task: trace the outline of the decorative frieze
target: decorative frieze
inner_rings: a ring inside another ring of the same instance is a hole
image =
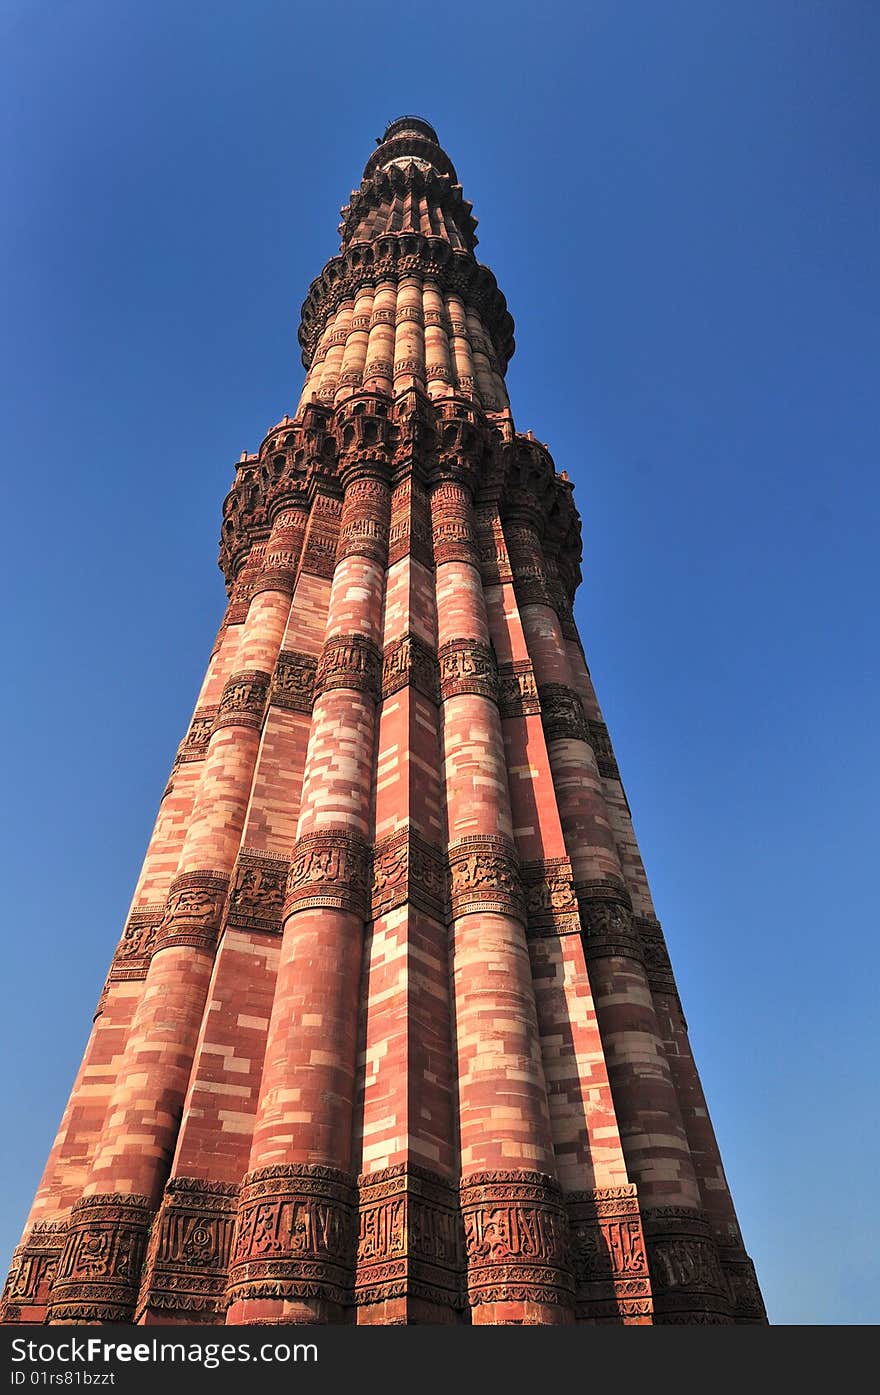
[[[548,744],[557,740],[577,740],[589,743],[589,730],[581,699],[575,690],[563,684],[548,683],[539,685],[538,690],[544,732]]]
[[[289,864],[287,858],[243,848],[238,857],[233,874],[226,915],[226,926],[252,931],[280,933],[282,928],[282,917]]]
[[[386,699],[404,687],[410,685],[432,702],[440,703],[439,665],[436,651],[414,634],[410,632],[385,647],[382,668],[382,699]]]
[[[374,359],[367,362],[364,371],[364,383],[374,379],[392,379],[394,374],[394,363],[390,360]],[[380,314],[387,313],[380,310]]]
[[[434,562],[437,566],[453,561],[463,561],[475,567],[479,567],[479,555],[475,538],[475,529],[470,492],[465,485],[457,481],[446,480],[434,486],[431,492],[431,520]]]
[[[51,1293],[48,1316],[52,1323],[127,1323],[131,1320],[136,1300],[152,1210],[149,1200],[142,1196],[111,1193],[90,1195],[77,1202],[72,1209],[68,1234]]]
[[[720,1253],[722,1268],[727,1283],[730,1305],[733,1318],[736,1323],[765,1325],[767,1321],[767,1316],[752,1260],[740,1249],[733,1254],[729,1254],[722,1249]]]
[[[468,1271],[468,1296],[470,1304],[519,1302],[567,1305],[572,1304],[574,1283],[570,1268],[568,1225],[558,1186],[550,1177],[533,1171],[492,1171],[475,1173],[462,1180],[460,1193]]]
[[[491,912],[513,916],[525,923],[525,907],[518,860],[513,846],[501,837],[473,836],[462,839],[449,847],[448,856],[450,876],[451,915],[453,920],[471,912],[484,913]]]
[[[731,1320],[730,1293],[711,1228],[703,1212],[693,1208],[663,1206],[643,1208],[642,1212],[657,1320],[664,1323],[725,1323]]]
[[[521,876],[525,898],[528,933],[530,937],[543,937],[580,933],[581,927],[571,865],[567,858],[535,860],[521,863]]]
[[[576,1311],[579,1319],[594,1323],[635,1325],[652,1323],[653,1306],[646,1248],[635,1185],[625,1185],[567,1194],[566,1199],[571,1235],[576,1291]]]
[[[342,688],[360,692],[378,701],[381,689],[382,655],[377,645],[361,634],[337,635],[325,641],[317,667],[315,682],[315,698],[329,690]]]
[[[228,1299],[234,1302],[264,1298],[315,1298],[341,1305],[351,1304],[355,1250],[356,1189],[353,1177],[337,1169],[316,1164],[288,1164],[261,1168],[247,1175],[242,1185],[229,1274]]]
[[[193,717],[186,736],[178,749],[175,765],[202,760],[206,754],[217,715],[217,706],[198,708]]]
[[[33,1309],[45,1312],[68,1232],[68,1221],[42,1222],[34,1225],[22,1243],[14,1250],[9,1274],[0,1299],[0,1324],[34,1321]]]
[[[356,478],[346,485],[336,560],[355,555],[364,556],[385,566],[387,558],[389,531],[390,493],[388,485],[382,480],[375,478]]]
[[[372,919],[377,918],[402,905],[410,904],[441,922],[446,920],[447,884],[445,861],[440,852],[408,826],[376,844],[373,857],[372,898]]]
[[[605,723],[592,719],[588,719],[588,740],[594,752],[599,772],[605,778],[619,779],[619,771],[611,743],[608,729]]]
[[[464,1307],[464,1234],[456,1190],[448,1181],[424,1167],[402,1164],[359,1177],[359,1225],[355,1298],[357,1304],[371,1304],[394,1298],[415,1298],[453,1308]]]
[[[501,664],[498,670],[498,696],[499,708],[502,718],[508,718],[541,714],[541,707],[536,680],[531,663],[527,659]]]
[[[142,905],[131,912],[116,950],[109,973],[108,982],[124,980],[145,979],[159,930],[165,918],[166,906],[165,902]]]
[[[309,714],[313,707],[315,680],[318,661],[315,656],[291,650],[282,650],[279,654],[269,693],[269,704],[287,710]]]
[[[234,674],[227,680],[220,701],[214,726],[215,731],[230,726],[242,726],[260,730],[264,715],[271,675],[261,670],[246,670]]]
[[[434,567],[429,506],[426,492],[413,477],[414,462],[411,458],[407,463],[406,474],[395,486],[392,497],[388,560],[389,568],[407,556],[428,568]]]
[[[600,957],[619,956],[630,958],[641,962],[643,954],[641,941],[634,927],[630,900],[627,892],[615,883],[608,881],[578,881],[575,886],[582,926],[585,957],[589,960]]]
[[[287,894],[284,910],[285,917],[300,909],[334,908],[353,912],[363,918],[367,916],[370,887],[370,850],[365,841],[348,830],[340,828],[306,835],[297,842],[287,880]]]
[[[485,505],[476,509],[476,532],[480,571],[484,586],[488,587],[512,582],[513,576],[503,530],[497,506],[494,502],[491,506]]]
[[[634,917],[633,924],[641,943],[643,956],[649,984],[653,992],[677,995],[677,991],[671,963],[660,923],[656,919],[643,917]]]
[[[153,954],[174,946],[184,946],[213,951],[218,940],[229,883],[228,875],[213,871],[195,871],[179,875],[171,884],[163,918],[157,929],[152,950]]]
[[[188,1177],[174,1177],[168,1182],[149,1245],[138,1305],[138,1316],[148,1309],[219,1314],[225,1310],[225,1295],[237,1206],[238,1186]]]
[[[462,694],[474,694],[497,702],[498,690],[498,671],[496,658],[491,646],[472,638],[454,638],[441,645],[438,655],[440,674],[440,690],[443,701]]]

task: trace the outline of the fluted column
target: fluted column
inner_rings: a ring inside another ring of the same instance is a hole
[[[571,864],[567,855],[540,712],[538,690],[514,590],[512,574],[497,503],[485,496],[478,511],[479,538],[490,634],[499,665],[499,700],[515,836],[526,897],[527,933],[557,1167],[572,1231],[578,1322],[650,1324],[653,1308],[636,1190],[627,1173],[583,947]]]
[[[426,280],[423,290],[423,301],[425,348],[425,372],[428,395],[433,399],[449,396],[453,389],[453,376],[447,327],[448,322],[442,292],[436,283]]]
[[[729,1293],[735,1322],[764,1323],[766,1316],[753,1265],[745,1247],[690,1042],[663,931],[656,916],[629,809],[606,726],[580,644],[572,637],[566,642],[573,679],[585,711],[603,787],[605,801],[621,855],[622,870],[632,898],[635,925],[640,940],[657,1019],[681,1114],[705,1214],[712,1228]],[[547,558],[550,581],[556,581],[553,559]]]
[[[336,404],[360,390],[367,354],[374,296],[373,286],[366,286],[357,292],[343,354],[335,397]]]
[[[449,293],[446,297],[446,305],[450,329],[450,343],[455,391],[463,397],[477,398],[477,382],[472,352],[468,336],[467,317],[462,298],[456,294]]]
[[[392,281],[379,281],[376,287],[373,303],[366,359],[363,380],[363,388],[372,392],[389,393],[393,392],[395,348],[395,313],[397,297],[397,284]]]
[[[334,316],[333,325],[327,340],[327,352],[321,373],[318,394],[320,400],[332,406],[339,381],[339,377],[354,308],[354,301],[350,299],[343,302]]]
[[[403,277],[398,286],[395,321],[394,370],[394,392],[396,396],[412,388],[425,389],[425,340],[423,324],[422,292],[421,281],[418,276]]]
[[[238,850],[250,791],[268,685],[290,609],[290,585],[285,572],[272,588],[259,591],[251,601],[236,655],[236,671],[228,678],[219,703],[198,794],[155,941],[143,993],[133,1019],[100,1139],[97,1143],[81,1201],[74,1207],[69,1235],[52,1292],[50,1320],[75,1322],[95,1313],[107,1320],[129,1320],[134,1307],[147,1227],[167,1177],[207,993],[231,870]],[[89,1237],[97,1228],[106,1238],[110,1254],[97,1274],[89,1259]],[[287,530],[283,517],[274,530],[266,554],[287,552]]]
[[[432,411],[420,393],[397,398],[395,413],[398,430],[384,613],[382,695],[377,746],[372,916],[366,940],[360,1011],[362,1020],[356,1131],[360,1213],[356,1283],[357,1321],[363,1325],[413,1322],[454,1323],[463,1317],[463,1240],[458,1202],[459,1166],[454,1097],[449,949],[445,910],[445,824],[442,798],[435,595],[424,465],[432,432]]]
[[[249,1170],[243,1182],[230,1278],[228,1322],[322,1322],[342,1320],[351,1301],[354,1261],[354,1181],[351,1171],[357,1008],[367,894],[376,708],[390,492],[385,471],[355,454],[340,466],[345,488],[339,554],[331,591],[327,631],[318,669],[297,839],[291,862],[283,943]],[[336,414],[341,437],[352,420],[349,403]]]
[[[449,478],[434,485],[431,496],[436,579],[444,767],[451,888],[451,920],[461,1151],[461,1201],[465,1227],[470,1302],[473,1323],[557,1324],[572,1321],[572,1279],[567,1267],[564,1211],[556,1174],[549,1110],[524,924],[525,916],[513,838],[503,741],[497,705],[496,666],[490,643],[478,559],[470,490],[460,479]]]
[[[532,520],[521,514],[504,521],[528,650],[535,670],[547,743],[566,843],[573,866],[590,977],[628,1172],[638,1185],[658,1321],[729,1320],[729,1307],[714,1242],[701,1206],[700,1193],[644,965],[643,953],[632,919],[631,903],[621,868],[584,711],[574,683],[565,641],[553,606],[539,534]],[[691,1257],[691,1278],[686,1284],[668,1283],[664,1277],[686,1251]]]

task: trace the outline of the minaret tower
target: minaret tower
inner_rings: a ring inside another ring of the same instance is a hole
[[[515,429],[505,383],[514,326],[492,272],[474,257],[476,219],[431,125],[410,115],[390,124],[342,214],[341,249],[308,289],[299,335],[307,377],[295,412],[271,428],[256,454],[242,456],[224,506],[220,560],[230,597],[190,724],[179,748],[77,1078],[10,1272],[0,1312],[5,1323],[639,1324],[765,1322],[754,1271],[743,1245],[615,759],[572,614],[582,546],[572,487],[541,443]]]

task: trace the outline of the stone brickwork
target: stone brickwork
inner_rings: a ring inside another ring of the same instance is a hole
[[[308,290],[299,329],[306,377],[299,405],[239,460],[223,510],[220,560],[230,597],[195,705],[172,763],[141,873],[100,996],[89,1041],[0,1302],[3,1323],[299,1323],[533,1325],[764,1322],[760,1290],[742,1240],[688,1038],[666,942],[651,899],[607,725],[598,704],[571,609],[580,577],[580,522],[570,485],[541,443],[515,429],[505,384],[514,326],[491,271],[475,260],[475,218],[433,129],[418,117],[390,124],[342,215],[341,248]]]

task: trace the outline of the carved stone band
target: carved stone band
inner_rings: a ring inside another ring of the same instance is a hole
[[[372,918],[377,918],[402,905],[410,904],[443,923],[446,918],[446,878],[445,861],[438,849],[433,847],[411,829],[407,827],[376,844],[373,860],[372,899]]]
[[[349,911],[365,919],[368,912],[370,849],[364,840],[346,829],[334,829],[301,837],[295,848],[287,881],[287,895],[284,908],[284,918],[298,910],[334,908]]]
[[[166,902],[143,905],[131,913],[125,927],[110,968],[108,981],[135,980],[145,978],[155,944],[158,931],[164,919],[166,908]]]
[[[49,1317],[54,1323],[107,1322],[130,1323],[134,1310],[152,1210],[147,1197],[112,1193],[88,1196],[73,1206],[68,1235],[50,1298]]]
[[[308,714],[312,710],[316,669],[318,661],[316,657],[296,651],[282,650],[279,654],[272,681],[269,697],[270,704],[288,710]]]
[[[381,690],[381,653],[377,645],[363,636],[356,634],[336,636],[326,641],[317,667],[315,683],[315,698],[332,689],[342,688],[361,692],[377,701]]]
[[[230,1271],[228,1294],[231,1301],[265,1298],[316,1298],[343,1305],[351,1303],[355,1247],[356,1190],[353,1177],[337,1169],[313,1164],[290,1164],[261,1168],[247,1175],[242,1185]]]
[[[270,679],[270,674],[257,670],[235,673],[227,681],[222,694],[214,727],[215,731],[232,725],[249,727],[259,730],[262,725]]]
[[[592,882],[578,882],[575,887],[581,919],[585,957],[589,960],[605,956],[622,956],[642,962],[643,954],[641,941],[634,927],[630,899],[624,890],[609,882],[596,881]]]
[[[538,1172],[517,1171],[487,1171],[470,1175],[461,1182],[461,1203],[468,1268],[468,1294],[470,1304],[518,1302],[571,1305],[574,1285],[569,1266],[568,1226],[559,1188],[552,1179]]]
[[[456,1189],[445,1179],[422,1167],[402,1164],[359,1177],[359,1226],[355,1299],[357,1304],[370,1304],[405,1296],[456,1308],[464,1307],[464,1236]]]
[[[225,925],[250,931],[281,933],[282,917],[289,863],[286,858],[245,849],[240,852],[233,874]]]
[[[196,710],[187,733],[177,752],[175,766],[205,758],[217,714],[217,707],[207,707]]]
[[[641,944],[645,966],[650,987],[655,992],[677,995],[677,991],[671,963],[660,923],[656,920],[642,917],[635,917],[633,923]]]
[[[50,1291],[67,1238],[68,1224],[67,1220],[60,1222],[43,1222],[35,1224],[13,1254],[9,1277],[0,1302],[0,1324],[33,1321],[41,1321],[47,1305]],[[37,1314],[27,1313],[27,1309],[39,1309]]]
[[[382,680],[382,698],[386,699],[407,685],[413,687],[435,704],[440,700],[439,670],[437,653],[414,633],[408,633],[401,638],[387,645],[383,653]]]
[[[652,1319],[653,1305],[645,1242],[635,1185],[571,1193],[566,1196],[575,1273],[577,1312],[579,1318],[598,1323],[649,1324]]]
[[[263,559],[263,566],[253,584],[252,595],[268,590],[280,590],[292,595],[295,584],[307,519],[303,508],[297,516],[288,513],[284,516],[288,521],[285,526],[280,526],[281,520],[277,519]]]
[[[588,738],[595,755],[599,772],[605,778],[619,779],[619,771],[606,724],[596,720],[588,719]]]
[[[344,499],[337,558],[358,555],[374,560],[384,566],[387,558],[390,518],[390,490],[388,484],[377,478],[355,478],[347,485]],[[374,449],[363,445],[355,460],[347,457],[346,465],[348,472],[359,467],[369,469]],[[359,426],[376,424],[376,419],[371,417],[359,422]]]
[[[528,933],[530,937],[545,937],[580,933],[581,927],[571,865],[567,859],[544,859],[522,863],[521,874],[525,897]]]
[[[507,663],[500,665],[498,672],[498,695],[499,707],[502,718],[509,718],[540,714],[541,708],[534,672],[528,660]]]
[[[432,527],[433,556],[435,565],[439,566],[447,562],[460,561],[479,568],[479,553],[469,522],[448,517],[435,520]]]
[[[581,700],[576,691],[562,684],[551,683],[539,685],[538,690],[545,736],[548,744],[556,740],[573,739],[589,743],[589,729]]]
[[[332,579],[335,571],[338,534],[337,529],[309,530],[304,548],[301,571],[323,579]]]
[[[442,645],[439,651],[440,683],[442,700],[463,694],[473,694],[497,701],[498,674],[496,659],[490,646],[471,638],[455,638]]]
[[[145,1269],[145,1278],[138,1304],[138,1317],[146,1309],[170,1309],[175,1311],[219,1313],[225,1309],[225,1293],[237,1206],[238,1186],[185,1177],[175,1177],[168,1182],[149,1247]]]
[[[229,882],[229,877],[219,872],[205,871],[180,874],[171,884],[163,918],[157,929],[152,951],[154,955],[173,946],[186,946],[213,951],[218,940]]]
[[[731,1320],[730,1293],[710,1226],[703,1212],[690,1208],[668,1206],[643,1208],[642,1215],[658,1321],[665,1323],[689,1323],[694,1322],[725,1323]]]
[[[525,923],[525,908],[518,861],[514,848],[501,837],[474,836],[463,839],[449,847],[448,857],[450,873],[451,915],[453,920],[468,913],[496,913],[510,915]]]
[[[735,1322],[766,1325],[767,1320],[766,1311],[756,1276],[752,1260],[741,1250],[730,1253],[723,1249],[720,1252],[722,1268],[727,1284],[732,1312]]]

